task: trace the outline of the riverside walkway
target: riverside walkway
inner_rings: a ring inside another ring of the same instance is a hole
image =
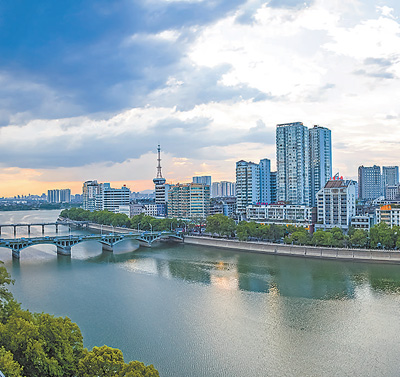
[[[6,239],[0,239],[0,247],[11,249],[14,258],[19,259],[22,250],[33,245],[48,244],[54,244],[57,248],[57,254],[64,255],[71,255],[71,248],[78,243],[86,241],[97,241],[101,243],[103,250],[112,252],[115,245],[126,240],[137,240],[140,246],[144,246],[151,247],[154,242],[164,240],[183,241],[183,237],[182,232],[164,231],[162,232],[150,232],[128,233],[121,234],[115,233],[106,234],[78,235],[54,236],[49,236]]]

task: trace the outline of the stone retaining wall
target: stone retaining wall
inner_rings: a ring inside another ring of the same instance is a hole
[[[400,263],[400,251],[383,251],[363,249],[347,249],[305,246],[289,245],[269,243],[221,239],[208,237],[189,236],[185,236],[185,243],[190,244],[223,248],[232,249],[243,251],[276,255],[281,255],[303,257],[320,258],[324,259],[345,260],[369,262],[394,263]]]

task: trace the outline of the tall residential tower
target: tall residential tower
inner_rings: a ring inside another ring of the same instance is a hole
[[[309,130],[300,122],[294,122],[296,123],[278,124],[276,130],[277,164],[277,200],[286,202],[291,204],[304,205],[310,205],[311,200],[310,189],[310,160],[309,137]]]
[[[309,129],[310,155],[310,184],[311,206],[316,206],[316,196],[319,190],[323,188],[328,181],[332,176],[332,158],[331,135],[331,130],[315,125],[313,128]]]

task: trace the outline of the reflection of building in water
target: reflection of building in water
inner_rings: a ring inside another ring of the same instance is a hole
[[[197,263],[184,260],[181,261],[177,260],[168,261],[169,272],[171,276],[177,278],[181,279],[185,281],[193,282],[197,282],[205,284],[210,284],[210,268],[204,263],[199,262]]]
[[[220,288],[228,290],[238,290],[238,275],[236,262],[235,264],[227,263],[221,261],[216,264],[214,268],[210,270],[211,284]]]
[[[271,276],[268,268],[266,265],[260,266],[255,264],[253,265],[245,261],[247,256],[243,258],[239,258],[238,262],[239,288],[241,290],[253,292],[262,292],[266,293],[269,292]]]
[[[274,280],[281,295],[288,297],[298,297],[314,299],[333,299],[354,298],[355,286],[352,275],[343,264],[339,265],[332,261],[330,263],[300,259],[289,260],[286,258],[277,258],[278,268]]]

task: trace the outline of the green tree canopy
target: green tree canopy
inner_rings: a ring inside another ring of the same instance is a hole
[[[7,351],[4,347],[0,347],[0,371],[7,377],[22,377],[22,369],[23,369],[18,362],[14,360],[13,355],[11,352]]]

